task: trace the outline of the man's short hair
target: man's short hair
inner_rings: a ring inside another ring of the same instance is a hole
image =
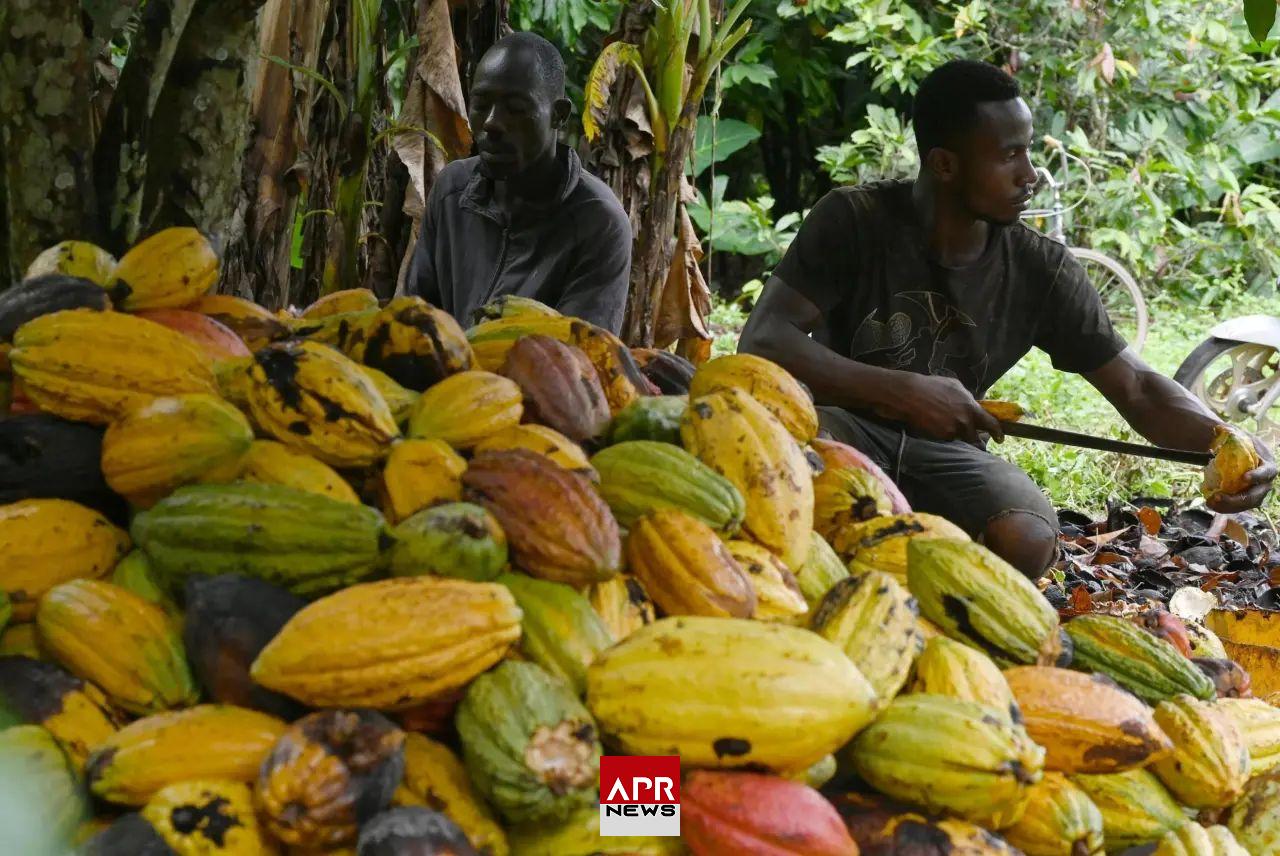
[[[554,99],[564,97],[566,84],[566,71],[564,62],[558,50],[551,42],[536,34],[528,32],[514,32],[495,43],[490,50],[494,51],[503,50],[530,56],[535,60],[537,67],[537,77],[543,93]]]
[[[932,71],[921,84],[915,98],[913,111],[914,131],[921,160],[935,147],[946,147],[976,124],[978,104],[1005,101],[1020,97],[1020,89],[1015,79],[1001,69],[988,63],[969,60],[952,60]]]

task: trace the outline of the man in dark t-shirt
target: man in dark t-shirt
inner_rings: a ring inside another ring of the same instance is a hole
[[[584,170],[575,151],[557,143],[557,135],[570,113],[563,62],[554,46],[535,34],[516,33],[496,43],[481,60],[472,89],[469,116],[479,155],[450,163],[433,183],[406,283],[406,290],[447,311],[465,327],[473,323],[475,310],[500,296],[514,294],[538,299],[567,315],[577,316],[616,333],[621,327],[627,293],[631,253],[631,228],[628,216],[608,186]]]
[[[1055,556],[1057,521],[1049,502],[1024,471],[985,452],[985,434],[1002,441],[1001,425],[977,404],[987,389],[1034,346],[1048,353],[1056,369],[1083,374],[1139,433],[1158,445],[1206,451],[1219,421],[1186,391],[1145,364],[1116,333],[1092,284],[1065,247],[1020,223],[1038,179],[1028,156],[1033,137],[1032,116],[1013,79],[987,63],[955,61],[936,70],[921,84],[913,113],[922,169],[914,182],[889,181],[832,191],[814,207],[748,320],[739,348],[777,361],[812,389],[825,432],[866,452],[894,476],[915,509],[948,517],[1031,577],[1041,575]],[[1269,450],[1257,443],[1266,464],[1250,474],[1250,490],[1215,502],[1215,510],[1230,512],[1258,506],[1276,475]]]

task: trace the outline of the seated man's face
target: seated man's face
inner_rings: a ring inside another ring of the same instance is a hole
[[[507,180],[519,176],[532,164],[554,152],[557,132],[555,105],[560,96],[548,92],[540,78],[537,59],[527,51],[501,48],[489,51],[479,64],[472,90],[469,119],[478,151],[482,173],[492,179]]]

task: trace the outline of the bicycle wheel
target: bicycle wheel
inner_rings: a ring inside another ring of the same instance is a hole
[[[1069,250],[1082,266],[1101,296],[1105,307],[1117,330],[1126,340],[1135,352],[1142,353],[1150,324],[1145,299],[1136,280],[1121,264],[1105,254],[1090,249],[1073,247]]]

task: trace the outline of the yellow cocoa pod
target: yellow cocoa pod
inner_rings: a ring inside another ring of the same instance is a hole
[[[246,418],[233,406],[220,398],[203,393],[155,399],[112,422],[104,435],[102,450],[102,470],[108,485],[136,506],[147,508],[182,485],[195,482],[224,483],[236,478],[240,470],[242,457],[253,441],[253,431]]]
[[[1249,485],[1246,475],[1262,463],[1250,435],[1228,425],[1217,425],[1210,449],[1214,456],[1205,470],[1202,494],[1208,499],[1240,493],[1248,489]]]
[[[87,783],[94,794],[111,802],[124,805],[145,805],[161,788],[183,781],[203,779],[223,779],[240,782],[253,781],[264,758],[287,727],[283,721],[261,712],[229,705],[200,705],[187,710],[157,714],[133,722],[96,747],[87,764]]]
[[[780,560],[766,549],[755,543],[741,540],[730,540],[725,543],[729,551],[745,574],[756,595],[756,609],[752,617],[762,620],[772,620],[794,623],[805,619],[809,611],[809,607],[793,574]]]
[[[14,621],[30,621],[35,617],[38,601],[44,593],[62,583],[79,578],[97,578],[109,573],[130,548],[131,542],[127,533],[114,525],[98,512],[70,501],[58,499],[28,499],[0,506],[0,586],[8,595]]]
[[[379,506],[390,523],[397,524],[421,510],[440,503],[460,501],[462,494],[461,478],[466,469],[466,461],[441,440],[410,440],[401,440],[394,445],[384,466],[379,489]]]
[[[115,305],[125,311],[181,307],[204,295],[217,281],[220,269],[218,256],[209,242],[196,228],[176,227],[163,230],[139,242],[121,258],[108,287]]]
[[[818,415],[811,395],[795,378],[775,363],[752,354],[733,354],[712,359],[698,368],[690,384],[689,395],[691,400],[709,393],[726,389],[737,389],[749,395],[765,407],[799,443],[807,443],[818,435]]]
[[[410,416],[409,436],[416,439],[439,439],[460,450],[474,449],[478,444],[501,431],[519,424],[524,411],[522,394],[516,382],[499,375],[480,371],[464,371],[453,375],[429,388],[421,395]]]
[[[394,804],[404,806],[423,806],[443,813],[461,828],[476,851],[497,856],[505,856],[509,851],[505,834],[488,807],[475,791],[463,765],[447,747],[421,734],[409,733],[405,737],[404,754],[405,768],[403,781],[393,797]]]
[[[345,502],[359,504],[359,498],[351,486],[334,470],[326,464],[311,456],[276,441],[266,440],[254,440],[242,459],[242,467],[239,479],[243,481],[264,484],[280,485],[322,495]]]
[[[681,440],[686,449],[736,486],[747,502],[743,531],[774,553],[790,568],[803,566],[810,550],[814,500],[812,475],[803,451],[783,425],[762,405],[740,389],[725,389],[692,400],[681,423]]]
[[[106,286],[110,281],[117,264],[116,259],[105,250],[91,243],[82,241],[63,241],[41,252],[28,267],[24,275],[24,279],[56,273],[87,279],[99,285]]]

